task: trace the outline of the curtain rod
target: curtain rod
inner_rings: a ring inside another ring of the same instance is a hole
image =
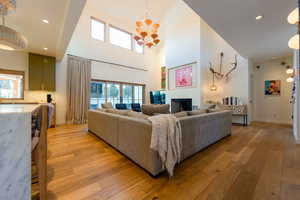
[[[80,58],[87,59],[91,61],[102,63],[109,64],[121,67],[135,70],[142,71],[149,71],[147,70],[142,68],[134,67],[126,65],[115,63],[104,61],[102,60],[90,59],[78,56],[70,54],[66,54],[69,56],[77,57]]]
[[[197,61],[195,61],[190,63],[189,63],[177,66],[169,68],[167,68],[168,70],[177,68],[182,67],[188,65],[197,64]]]

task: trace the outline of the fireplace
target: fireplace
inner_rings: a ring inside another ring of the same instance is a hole
[[[191,111],[192,109],[192,99],[172,99],[171,102],[171,112],[174,113],[180,112],[183,111]]]

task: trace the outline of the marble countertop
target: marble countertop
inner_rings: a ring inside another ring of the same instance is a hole
[[[35,109],[39,107],[41,105],[35,104],[0,104],[0,116],[1,114],[16,113],[32,113]]]

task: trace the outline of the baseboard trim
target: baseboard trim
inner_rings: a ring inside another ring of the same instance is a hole
[[[254,120],[256,121],[252,121],[251,124],[259,123],[257,124],[261,123],[259,124],[271,124],[275,125],[284,126],[291,127],[292,129],[293,125],[294,124],[285,122],[270,121],[266,121]]]

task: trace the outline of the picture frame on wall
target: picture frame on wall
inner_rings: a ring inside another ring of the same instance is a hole
[[[196,88],[197,86],[197,74],[198,68],[197,70],[198,62],[196,61],[191,63],[181,65],[179,66],[171,67],[167,67],[167,86],[168,90],[187,89],[192,88]]]
[[[176,88],[190,87],[192,86],[193,70],[192,66],[190,65],[189,65],[182,68],[178,69],[175,71],[176,75]]]
[[[268,96],[280,96],[281,94],[281,81],[279,80],[266,80],[265,83],[265,95]]]

